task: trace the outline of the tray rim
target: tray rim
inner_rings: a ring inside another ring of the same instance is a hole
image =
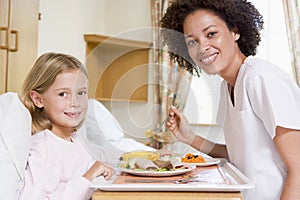
[[[227,178],[231,178],[236,184],[232,185],[208,184],[199,184],[195,183],[191,184],[161,184],[157,183],[153,184],[152,183],[142,184],[113,184],[114,180],[118,177],[118,173],[113,176],[109,181],[105,181],[102,176],[97,178],[98,179],[93,180],[89,187],[93,188],[98,189],[102,191],[115,191],[113,192],[125,191],[129,192],[130,191],[191,191],[214,192],[212,191],[221,192],[238,192],[246,189],[250,189],[254,188],[254,184],[237,168],[231,163],[226,160],[221,158],[219,165],[223,171]]]

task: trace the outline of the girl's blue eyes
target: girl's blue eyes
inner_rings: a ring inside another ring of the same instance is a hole
[[[79,93],[77,94],[82,96],[87,94],[87,92],[85,91],[84,91],[77,92]],[[63,93],[59,93],[59,96],[63,97],[68,95],[67,92],[61,92]]]
[[[81,95],[86,95],[88,93],[86,91],[82,91],[77,94]]]
[[[59,93],[59,96],[63,97],[67,95],[67,93],[65,92],[61,92],[63,93]]]

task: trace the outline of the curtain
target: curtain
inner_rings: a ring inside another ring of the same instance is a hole
[[[170,60],[167,47],[162,45],[162,40],[160,32],[160,28],[159,24],[160,20],[168,6],[168,0],[151,0],[151,14],[153,33],[153,51],[152,60],[154,68],[154,81],[155,87],[154,91],[155,115],[155,128],[159,128],[165,121],[168,115],[168,107],[172,105],[176,106],[180,111],[184,108],[187,97],[189,90],[192,75],[184,69],[180,68],[177,64]],[[159,134],[154,137],[150,134],[152,141],[151,146],[157,149],[168,148],[167,146],[172,143],[175,139],[169,131],[163,126],[161,131],[159,131]]]
[[[297,84],[300,86],[300,13],[300,0],[282,0],[284,9],[286,25],[287,27],[287,32],[289,43],[291,57],[293,70]]]

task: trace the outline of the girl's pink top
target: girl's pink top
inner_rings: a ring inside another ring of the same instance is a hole
[[[72,135],[73,142],[67,141],[55,135],[50,130],[45,130],[32,136],[32,145],[29,156],[28,163],[25,173],[25,179],[24,188],[21,193],[21,200],[42,200],[46,199],[57,200],[81,200],[90,199],[94,191],[92,188],[89,188],[90,181],[83,177],[82,176],[95,161],[82,145],[77,134]]]

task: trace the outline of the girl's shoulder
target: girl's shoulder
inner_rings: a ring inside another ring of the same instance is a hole
[[[52,131],[47,130],[43,130],[43,131],[35,133],[36,134],[32,135],[32,140],[31,138],[32,143],[32,147],[34,148],[38,148],[47,149],[45,148],[49,145],[47,145],[51,139],[51,137],[50,137],[52,133],[50,132]]]
[[[51,151],[52,147],[51,142],[49,136],[49,132],[52,133],[48,130],[43,130],[45,131],[38,132],[31,136],[31,143],[30,152],[29,154],[31,159],[36,159],[40,160],[45,161],[49,158],[49,154]]]
[[[38,132],[33,135],[32,136],[32,141],[38,140],[36,141],[42,141],[47,139],[50,131],[46,129],[45,130]]]

